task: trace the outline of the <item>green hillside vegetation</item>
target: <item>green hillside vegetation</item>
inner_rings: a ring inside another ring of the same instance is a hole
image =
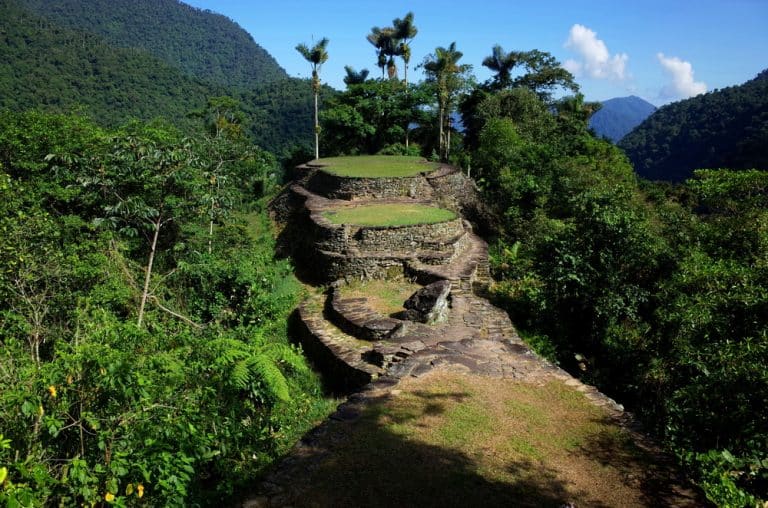
[[[297,145],[307,145],[313,133],[306,120],[311,118],[311,92],[305,80],[287,79],[259,84],[249,89],[233,89],[191,77],[141,49],[116,48],[101,37],[81,30],[65,28],[23,9],[15,0],[0,3],[0,47],[3,57],[0,61],[0,109],[19,111],[34,108],[54,112],[80,111],[104,127],[117,127],[130,118],[149,120],[160,117],[172,122],[184,131],[191,132],[199,127],[199,119],[192,114],[204,110],[208,98],[229,95],[238,99],[246,117],[244,126],[258,145],[282,155]]]
[[[188,77],[145,52],[112,47],[99,37],[80,31],[62,28],[27,12],[10,2],[3,2],[0,6],[0,29],[4,35],[1,41],[3,57],[0,61],[0,107],[15,110],[37,107],[60,112],[80,108],[104,125],[115,126],[132,117],[143,119],[163,117],[178,124],[191,124],[185,113],[204,107],[206,98],[214,92],[209,86]]]
[[[208,505],[226,498],[286,450],[330,408],[303,355],[287,342],[286,321],[302,292],[288,262],[274,260],[274,242],[259,200],[274,186],[275,158],[231,135],[185,137],[180,131],[164,125],[135,123],[111,132],[79,117],[32,113],[0,113],[0,384],[0,505],[9,506],[108,504],[159,506]]]
[[[647,179],[680,182],[691,177],[694,169],[711,168],[746,169],[751,168],[768,169],[768,70],[764,70],[755,78],[741,85],[722,89],[662,107],[621,140],[619,145],[628,155],[639,175]]]
[[[194,8],[176,0],[122,0],[117,2],[106,0],[18,0],[27,9],[59,25],[99,35],[112,46],[141,49],[194,78],[228,87],[251,88],[259,83],[284,79],[288,77],[272,56],[256,43],[250,35],[233,21],[219,14]]]

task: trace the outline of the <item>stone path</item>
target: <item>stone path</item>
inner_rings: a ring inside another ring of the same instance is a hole
[[[590,402],[602,408],[619,424],[631,430],[637,443],[653,450],[653,444],[635,430],[631,419],[618,404],[592,387],[585,385],[562,370],[537,356],[523,343],[506,313],[481,296],[490,281],[487,244],[473,232],[470,223],[463,221],[464,235],[446,240],[452,246],[453,254],[448,258],[436,259],[434,264],[426,263],[414,253],[394,253],[392,259],[401,259],[404,276],[424,285],[442,279],[451,281],[450,310],[445,322],[429,326],[420,323],[399,321],[369,309],[364,299],[342,299],[333,288],[325,294],[314,294],[297,311],[297,329],[307,354],[334,380],[336,388],[357,390],[323,423],[304,437],[289,455],[272,470],[241,505],[249,507],[291,506],[301,504],[303,488],[301,477],[332,456],[335,444],[345,440],[353,428],[348,425],[356,421],[370,402],[388,397],[402,379],[420,377],[437,370],[529,382],[561,382],[584,394]],[[330,208],[348,205],[349,201],[325,198],[309,191],[299,183],[289,187],[291,195],[299,198],[308,213],[314,216]],[[442,167],[432,177],[457,176],[454,168]],[[338,256],[382,256],[379,252],[347,252]],[[376,202],[415,202],[410,197],[390,198]]]
[[[667,498],[663,506],[693,507],[706,505],[697,492],[689,487],[677,477],[668,457],[659,451],[656,445],[639,431],[635,423],[622,407],[593,387],[586,385],[532,353],[525,345],[513,340],[493,340],[466,338],[454,341],[442,341],[421,350],[391,368],[388,372],[349,397],[328,420],[306,435],[294,448],[291,454],[269,473],[250,495],[242,501],[241,506],[249,508],[262,508],[284,506],[323,506],[322,501],[308,499],[304,494],[308,486],[300,480],[333,458],[334,449],[350,438],[354,425],[369,404],[386,399],[399,392],[398,383],[406,377],[419,378],[438,370],[542,384],[552,381],[561,382],[584,394],[591,403],[602,408],[616,424],[626,428],[636,445],[656,458],[654,466],[671,480],[663,480]]]

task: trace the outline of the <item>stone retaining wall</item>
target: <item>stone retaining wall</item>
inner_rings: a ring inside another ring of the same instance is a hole
[[[371,251],[392,252],[413,252],[420,250],[451,248],[451,243],[459,239],[463,231],[463,224],[459,218],[444,222],[432,224],[423,224],[407,226],[364,226],[335,224],[326,219],[319,211],[311,214],[312,225],[307,234],[318,249],[332,252],[341,253],[356,251],[363,253]]]
[[[390,337],[403,324],[399,320],[380,315],[367,307],[367,298],[344,298],[338,288],[334,288],[329,303],[327,312],[329,317],[340,329],[349,334],[370,341],[377,341]]]
[[[341,279],[352,280],[379,279],[402,275],[405,258],[388,255],[374,256],[349,256],[333,252],[319,251],[312,258],[313,270],[318,276],[322,275],[322,279],[325,283]]]
[[[345,177],[331,174],[318,168],[308,179],[306,186],[311,192],[330,199],[341,199],[345,200],[362,199],[375,199],[405,197],[428,199],[432,198],[432,188],[424,176],[373,178]]]
[[[356,390],[372,381],[376,375],[373,368],[364,365],[362,361],[354,363],[346,360],[334,350],[332,345],[325,340],[315,328],[314,318],[310,312],[303,303],[290,317],[290,335],[299,341],[305,352],[313,361],[327,376],[327,380],[332,381],[330,388],[335,391],[346,393]]]

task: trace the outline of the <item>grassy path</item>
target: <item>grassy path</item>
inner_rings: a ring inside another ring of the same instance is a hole
[[[419,375],[403,377],[397,384],[385,383],[345,407],[311,435],[294,453],[292,462],[272,476],[243,506],[357,507],[608,507],[707,506],[696,491],[686,486],[665,456],[644,438],[622,425],[621,412],[595,403],[585,389],[550,371],[540,371],[520,377],[483,376],[459,364],[444,364]],[[269,491],[284,482],[290,483],[289,488]]]

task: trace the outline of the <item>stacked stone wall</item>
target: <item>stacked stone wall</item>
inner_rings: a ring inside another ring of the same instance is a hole
[[[432,195],[432,188],[425,177],[421,175],[411,177],[389,178],[369,178],[345,177],[331,174],[321,170],[317,170],[307,179],[306,186],[311,192],[330,199],[341,199],[345,200],[362,199],[381,199],[403,197],[408,197],[422,199],[430,199]]]
[[[380,279],[399,276],[403,275],[403,264],[405,260],[402,256],[383,255],[379,256],[348,256],[332,252],[318,251],[312,258],[313,271],[318,274],[322,274],[324,282],[330,282],[341,279],[355,280],[374,279]]]
[[[404,253],[450,246],[451,243],[460,237],[463,231],[462,222],[459,218],[435,224],[423,224],[407,226],[362,226],[333,224],[318,213],[312,213],[311,218],[313,224],[307,230],[308,240],[316,245],[321,250],[338,253],[353,251],[364,253],[369,252],[390,252]]]

